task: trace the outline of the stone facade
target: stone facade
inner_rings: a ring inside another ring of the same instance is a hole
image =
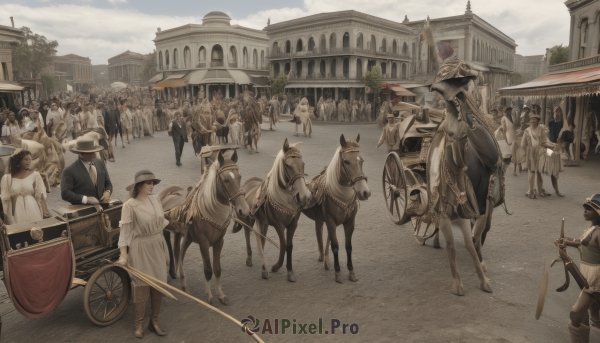
[[[61,56],[53,56],[53,61],[55,74],[59,79],[59,83],[61,90],[66,91],[67,89],[67,84],[73,87],[73,91],[78,92],[90,88],[93,84],[93,73],[91,61],[88,57],[84,57],[72,54]]]
[[[547,70],[547,63],[545,55],[540,55],[524,56],[517,54],[515,56],[514,71],[519,73],[523,75],[526,82],[540,77],[546,74]]]
[[[2,25],[0,25],[0,82],[10,82],[14,81],[13,76],[12,54],[12,50],[18,43],[23,37],[22,31],[16,28]]]
[[[110,85],[108,73],[108,65],[104,64],[100,64],[102,65],[94,65],[92,66],[94,81],[95,86],[98,86],[107,87]]]
[[[129,84],[138,84],[142,82],[141,77],[141,71],[144,59],[144,55],[127,50],[127,51],[108,59],[108,71],[109,83],[118,82],[123,82]]]
[[[600,0],[569,0],[564,3],[569,9],[571,19],[570,24],[569,48],[570,50],[569,61],[592,57],[600,54]]]

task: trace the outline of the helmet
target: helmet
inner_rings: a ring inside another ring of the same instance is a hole
[[[599,215],[600,213],[600,194],[594,194],[585,200],[583,204],[585,206],[587,206],[591,208],[597,212]]]

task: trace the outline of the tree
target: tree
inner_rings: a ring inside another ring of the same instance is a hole
[[[284,92],[285,86],[286,86],[288,82],[288,78],[282,71],[273,82],[272,85],[272,93],[278,96],[282,96]]]
[[[58,90],[58,79],[53,75],[47,74],[43,74],[41,77],[42,85],[43,89],[44,89],[46,94],[46,98],[50,98],[48,97],[54,93],[54,92]]]
[[[517,72],[513,72],[510,77],[510,79],[511,85],[518,85],[523,83],[527,81],[526,80],[525,77],[521,74]]]
[[[379,94],[381,91],[381,72],[380,68],[375,66],[376,67],[373,67],[371,71],[366,72],[363,78],[366,87],[370,89],[372,94]]]
[[[550,50],[551,54],[550,61],[550,65],[553,65],[568,62],[569,49],[568,45],[567,47],[563,47],[562,44],[561,45],[557,45],[551,48]]]
[[[52,62],[52,57],[57,54],[58,41],[48,41],[45,36],[33,33],[28,27],[22,27],[23,37],[20,43],[12,52],[12,57],[15,79],[25,78],[28,79],[35,79],[40,76],[43,69]]]
[[[145,55],[142,64],[141,75],[142,82],[146,82],[152,78],[156,73],[157,72],[156,63],[156,51],[152,52],[152,53]]]

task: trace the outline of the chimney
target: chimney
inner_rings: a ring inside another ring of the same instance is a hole
[[[14,20],[12,16],[10,18],[12,25],[13,29],[15,27],[14,22]]]

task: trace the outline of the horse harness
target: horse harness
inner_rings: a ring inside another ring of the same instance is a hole
[[[231,209],[234,207],[234,203],[237,198],[246,195],[241,186],[239,191],[232,196],[224,185],[224,182],[221,176],[222,173],[229,171],[235,170],[239,170],[238,166],[234,164],[222,167],[218,169],[217,174],[217,182],[220,186],[228,201]],[[231,211],[225,223],[221,225],[216,222],[203,213],[197,201],[196,203],[196,207],[198,211],[200,219],[206,221],[210,223],[214,226],[221,231],[228,227],[230,223],[232,218]]]
[[[296,203],[296,198],[294,195],[293,199],[296,204],[296,209],[291,209],[282,204],[279,203],[273,199],[269,194],[267,189],[265,187],[265,197],[267,201],[272,207],[278,211],[290,216],[294,217],[300,212],[301,208],[300,204]],[[299,173],[291,176],[286,165],[284,165],[284,175],[288,180],[285,186],[289,190],[293,190],[293,185],[296,180],[305,176],[305,173]],[[289,158],[296,157],[303,158],[299,151],[288,151],[284,157],[284,162]],[[263,185],[267,185],[269,181],[269,177],[263,181],[257,193],[257,204],[261,202],[260,197],[260,190],[264,188]],[[256,207],[257,211],[260,205]]]

